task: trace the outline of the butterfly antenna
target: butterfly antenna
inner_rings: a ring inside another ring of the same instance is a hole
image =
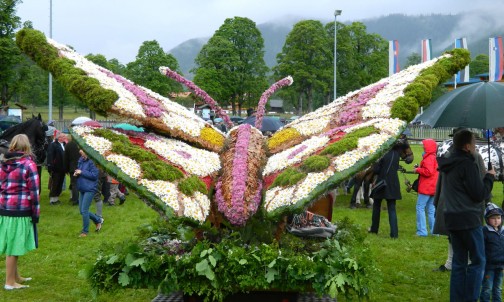
[[[159,70],[162,74],[184,85],[195,93],[199,97],[203,99],[205,103],[209,105],[211,109],[215,111],[216,115],[222,118],[224,122],[227,126],[232,127],[233,123],[225,111],[219,106],[215,100],[193,82],[185,78],[176,72],[172,70],[168,67],[160,67]]]
[[[289,86],[293,83],[293,79],[290,75],[278,81],[272,85],[262,94],[259,102],[257,111],[256,116],[255,126],[257,129],[261,129],[262,123],[263,118],[265,113],[265,107],[266,103],[272,94],[279,89],[285,86]]]

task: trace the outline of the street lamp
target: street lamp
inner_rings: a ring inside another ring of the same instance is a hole
[[[335,10],[334,15],[335,19],[334,20],[334,86],[334,99],[336,99],[337,95],[336,89],[337,87],[336,82],[337,58],[337,38],[336,40],[337,34],[337,25],[336,20],[338,15],[341,15],[342,11],[343,10]]]
[[[49,85],[48,90],[49,95],[48,114],[48,121],[53,119],[52,118],[52,75],[49,71]],[[52,38],[52,0],[50,0],[50,18],[49,33],[49,37]]]

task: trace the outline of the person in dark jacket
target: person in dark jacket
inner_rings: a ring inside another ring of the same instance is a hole
[[[63,183],[65,177],[64,154],[65,150],[65,146],[64,141],[66,140],[66,136],[59,132],[56,135],[55,139],[49,146],[47,152],[47,168],[49,173],[51,177],[49,198],[50,196],[50,204],[55,205],[60,203],[59,196],[61,195]]]
[[[433,203],[436,190],[436,185],[438,176],[438,172],[437,170],[438,166],[436,158],[437,144],[433,139],[426,139],[422,141],[424,152],[422,160],[420,163],[419,167],[415,168],[413,172],[419,174],[418,197],[416,207],[416,214],[417,228],[416,235],[424,237],[428,235],[428,231],[426,225],[426,211],[428,215],[429,229],[432,234],[435,221],[435,208]]]
[[[98,169],[93,162],[89,159],[84,151],[80,150],[81,157],[78,162],[78,166],[74,173],[77,178],[77,185],[80,193],[79,200],[79,205],[80,213],[82,216],[83,222],[83,226],[80,237],[86,237],[89,231],[89,221],[90,219],[95,223],[97,232],[101,230],[103,220],[104,219],[93,213],[89,212],[90,205],[97,190],[98,177],[99,173]]]
[[[6,279],[4,287],[7,290],[12,290],[29,287],[20,283],[31,280],[31,278],[21,278],[17,268],[18,257],[23,255],[32,250],[37,249],[37,243],[36,224],[39,220],[40,211],[39,198],[39,176],[37,170],[36,164],[33,159],[29,139],[25,134],[17,134],[12,140],[4,160],[1,165],[0,174],[0,254],[6,254]]]
[[[502,216],[504,215],[504,211],[496,205],[490,202],[485,209],[485,216],[486,226],[482,226],[485,245],[485,251],[486,263],[480,297],[480,302],[490,302],[491,299],[494,302],[501,301],[504,263],[504,229],[502,225]]]
[[[393,148],[380,159],[374,167],[374,172],[377,176],[377,181],[382,180],[386,180],[386,187],[372,196],[373,200],[372,224],[368,232],[377,234],[379,229],[381,204],[382,200],[386,198],[389,218],[390,230],[390,238],[398,238],[398,227],[396,211],[396,200],[400,200],[402,198],[400,190],[400,185],[397,173],[399,165],[400,154],[398,148]]]
[[[450,238],[449,237],[449,233],[445,226],[444,215],[444,206],[445,202],[443,198],[441,198],[442,185],[442,174],[438,174],[438,180],[436,186],[436,193],[434,197],[434,205],[436,209],[434,229],[433,234],[443,235],[447,236],[448,240],[448,250],[446,262],[433,270],[441,272],[451,271],[452,267],[453,251]],[[443,143],[438,150],[438,156],[448,158],[453,151],[454,150],[453,141],[451,138],[450,140],[443,142]],[[485,164],[481,155],[477,150],[474,154],[476,164],[480,173],[481,179],[486,175],[486,171]],[[453,129],[453,133],[448,136],[452,137],[457,132],[465,128],[460,127]],[[441,147],[446,145],[450,144],[450,146],[446,152]],[[438,162],[440,160],[437,158]]]
[[[74,173],[77,168],[77,164],[80,157],[79,148],[77,144],[72,140],[71,136],[68,136],[68,142],[65,146],[64,158],[65,172],[69,174],[70,176],[71,197],[71,201],[73,205],[79,205],[79,192],[77,186],[77,177],[74,176]]]
[[[441,196],[445,200],[444,215],[446,229],[449,231],[453,249],[453,257],[452,270],[450,278],[450,301],[454,302],[463,301],[477,301],[479,297],[485,263],[483,232],[481,227],[483,214],[483,202],[491,193],[495,171],[491,168],[482,180],[479,173],[478,168],[474,161],[475,145],[475,138],[473,133],[464,129],[454,134],[454,151],[449,158],[439,158],[439,171],[443,174]],[[471,263],[467,264],[470,258]]]

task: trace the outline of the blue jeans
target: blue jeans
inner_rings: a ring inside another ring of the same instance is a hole
[[[89,212],[89,209],[92,201],[95,194],[95,192],[82,192],[81,190],[79,198],[79,207],[80,213],[82,216],[83,224],[83,228],[81,232],[87,234],[89,231],[89,221],[90,219],[96,224],[101,222],[101,218],[97,215],[93,213]]]
[[[387,199],[387,206],[389,219],[390,231],[390,238],[398,238],[398,228],[396,210],[395,205],[396,207],[396,200],[391,199]],[[382,199],[375,199],[373,204],[372,219],[372,224],[369,232],[378,233],[379,228],[380,220],[381,205]]]
[[[502,302],[501,296],[502,292],[503,270],[501,269],[490,269],[485,271],[483,281],[480,298],[480,302],[490,302],[491,297],[493,302]]]
[[[429,229],[431,234],[434,226],[435,212],[435,208],[433,203],[434,199],[434,196],[426,195],[422,194],[418,194],[416,209],[417,231],[416,234],[419,236],[428,236],[428,231],[426,227],[426,211],[428,216],[427,216],[429,224]]]
[[[471,301],[477,301],[480,295],[480,292],[486,260],[485,259],[485,254],[483,232],[481,226],[476,228],[465,230],[449,231],[453,249],[453,255],[452,270],[450,280],[450,302]],[[472,264],[467,264],[470,258]]]

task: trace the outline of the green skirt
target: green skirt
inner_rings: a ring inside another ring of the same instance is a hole
[[[20,256],[26,254],[27,252],[35,249],[35,237],[33,224],[31,221],[31,217],[18,217],[0,216],[0,254],[10,256]]]

